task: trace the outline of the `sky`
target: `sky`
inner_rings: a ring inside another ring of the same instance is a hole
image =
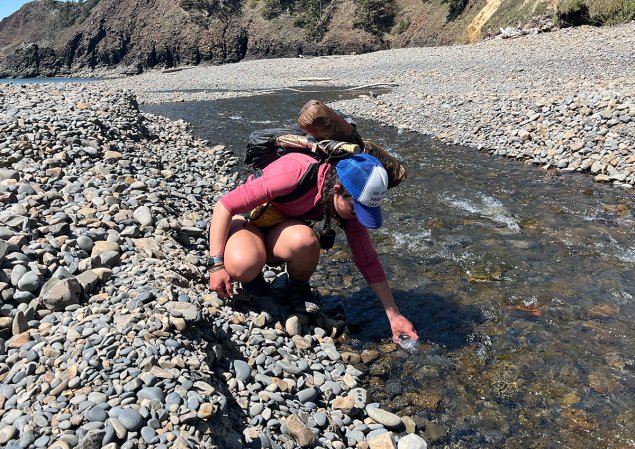
[[[0,0],[0,20],[10,15],[19,9],[23,5],[27,3],[32,0]]]
[[[23,5],[33,0],[0,0],[0,20],[10,15],[19,9]],[[70,1],[68,0],[62,0],[65,1]]]

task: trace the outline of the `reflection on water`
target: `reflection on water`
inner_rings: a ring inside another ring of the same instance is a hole
[[[541,169],[484,155],[473,150],[443,145],[415,134],[405,134],[360,120],[360,132],[399,154],[409,170],[409,180],[389,193],[386,202],[386,225],[372,234],[392,283],[399,307],[414,323],[424,343],[419,353],[410,356],[386,343],[389,329],[385,314],[353,266],[341,240],[322,263],[314,281],[325,295],[326,306],[335,313],[342,309],[355,339],[350,343],[356,347],[376,346],[385,349],[385,356],[371,369],[369,389],[386,407],[412,417],[434,447],[462,448],[635,448],[635,302],[635,206],[632,194],[594,183],[585,175],[554,176]],[[309,95],[283,93],[271,96],[206,103],[151,106],[153,111],[192,122],[196,133],[241,152],[249,132],[257,128],[289,124]],[[325,100],[338,98],[337,94],[324,95]]]

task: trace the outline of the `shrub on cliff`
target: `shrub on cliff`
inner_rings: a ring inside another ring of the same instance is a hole
[[[452,21],[459,17],[463,12],[467,6],[470,0],[445,0],[448,4],[449,8],[446,20],[448,21]]]
[[[556,13],[556,21],[560,27],[577,26],[586,24],[591,25],[612,25],[629,21],[635,19],[635,0],[563,0],[558,6]]]
[[[263,18],[269,20],[284,15],[292,18],[294,26],[304,29],[308,39],[316,42],[322,39],[328,28],[335,4],[334,0],[261,0],[261,5],[260,12]],[[257,0],[250,0],[247,5],[252,8],[256,7]]]
[[[290,14],[295,2],[292,0],[263,0],[263,3],[261,11],[261,15],[266,19],[271,19],[280,15],[284,13]]]
[[[56,11],[56,21],[55,25],[60,28],[67,28],[77,23],[81,23],[90,13],[94,7],[98,4],[100,0],[82,0],[70,1],[48,0],[44,0],[44,6],[50,9]]]
[[[331,0],[299,0],[295,2],[294,25],[301,27],[305,30],[308,38],[314,41],[319,41],[327,31],[334,5]]]
[[[238,12],[241,8],[241,0],[181,0],[180,3],[181,8],[195,15],[198,14],[202,14],[204,18],[208,18],[212,17],[217,18],[225,18],[231,14]]]
[[[380,35],[389,30],[394,25],[395,9],[393,0],[354,0],[356,7],[353,22],[355,27],[363,29],[368,32],[375,35]]]

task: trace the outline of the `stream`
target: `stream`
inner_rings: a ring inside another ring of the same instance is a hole
[[[353,338],[343,343],[355,349],[381,348],[383,355],[368,372],[370,397],[396,413],[413,417],[431,447],[466,448],[634,448],[635,442],[635,203],[633,194],[593,182],[590,176],[578,174],[562,175],[512,160],[494,158],[470,148],[445,145],[426,137],[357,118],[360,134],[377,142],[401,160],[408,169],[408,180],[389,192],[384,202],[384,227],[370,233],[388,274],[400,311],[414,323],[423,344],[413,355],[389,343],[389,325],[382,308],[354,266],[342,235],[322,260],[313,282],[321,292],[327,313],[344,316]],[[255,97],[206,102],[145,105],[142,110],[190,122],[193,134],[242,154],[251,130],[293,124],[302,105],[312,97],[328,101],[352,98],[361,92],[332,90],[306,93],[285,91]]]

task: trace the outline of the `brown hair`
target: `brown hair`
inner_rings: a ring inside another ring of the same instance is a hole
[[[322,187],[322,193],[320,202],[320,206],[324,213],[325,222],[325,226],[330,226],[332,218],[335,218],[339,226],[343,226],[346,221],[340,217],[336,212],[333,199],[335,194],[334,187],[337,185],[341,186],[341,194],[345,195],[347,192],[339,178],[336,168],[333,166],[327,170]]]

